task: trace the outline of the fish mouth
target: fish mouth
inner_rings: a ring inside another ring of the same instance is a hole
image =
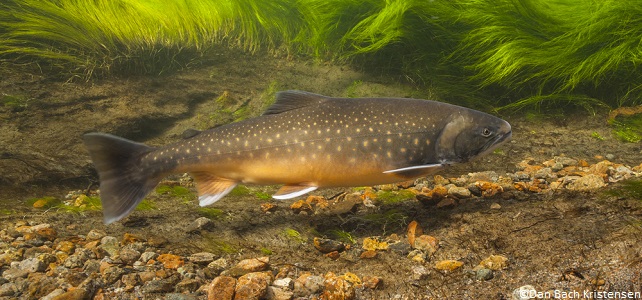
[[[508,141],[512,138],[512,130],[503,134],[499,134],[491,140],[489,140],[477,155],[478,156],[482,156],[487,154],[493,151],[504,143]]]

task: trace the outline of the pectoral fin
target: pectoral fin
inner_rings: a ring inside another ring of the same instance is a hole
[[[285,185],[280,188],[272,197],[278,200],[282,200],[294,198],[315,190],[319,187],[313,186],[290,185]]]
[[[237,184],[237,182],[223,178],[218,177],[205,172],[195,172],[191,174],[195,179],[199,195],[199,206],[205,206],[210,205],[214,203],[219,200],[231,191]]]
[[[382,173],[390,173],[404,177],[409,178],[415,178],[424,175],[433,173],[445,166],[442,164],[429,164],[427,165],[412,166],[396,169],[385,171]]]

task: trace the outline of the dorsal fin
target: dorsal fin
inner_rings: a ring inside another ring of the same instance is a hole
[[[275,103],[266,110],[263,115],[277,114],[296,109],[312,105],[316,105],[328,100],[330,97],[303,91],[291,90],[287,91],[281,91],[276,94],[276,99]]]

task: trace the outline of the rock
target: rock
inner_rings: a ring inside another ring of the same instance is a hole
[[[529,285],[524,285],[514,290],[511,295],[511,300],[524,300],[533,299],[537,296],[537,291],[533,286]]]
[[[153,236],[148,237],[147,242],[148,246],[153,247],[159,248],[164,246],[169,242],[167,238],[160,236],[153,235]]]
[[[456,205],[456,201],[452,198],[445,198],[441,200],[436,204],[437,209],[438,208],[451,208],[455,206]]]
[[[262,211],[265,213],[272,212],[274,212],[278,207],[276,204],[268,202],[264,203],[263,202],[260,206]]]
[[[407,229],[407,233],[408,241],[412,248],[413,247],[414,247],[415,242],[415,238],[423,234],[423,230],[417,221],[413,220],[408,225]]]
[[[93,254],[91,251],[83,248],[77,248],[74,254],[67,257],[62,265],[68,268],[79,268],[83,267],[85,262],[89,259],[90,259]]]
[[[20,263],[18,267],[20,269],[31,273],[36,272],[44,272],[46,268],[46,264],[42,261],[37,258],[30,258],[22,261]]]
[[[334,251],[324,254],[324,256],[333,260],[336,260],[340,258],[340,253],[337,251]]]
[[[146,263],[149,261],[158,257],[158,254],[154,252],[144,252],[140,255],[139,260],[140,262]]]
[[[508,262],[508,258],[504,256],[500,255],[490,255],[490,256],[480,262],[479,265],[472,269],[475,270],[475,271],[479,269],[484,268],[490,269],[495,271],[503,269],[507,267]]]
[[[581,177],[574,181],[570,183],[566,186],[567,189],[575,191],[590,191],[598,189],[603,187],[607,185],[602,177],[598,175],[592,174],[586,175],[588,176]]]
[[[196,253],[189,256],[188,259],[191,262],[198,264],[208,264],[212,262],[216,257],[216,255],[212,253],[206,252],[199,252],[201,253]]]
[[[492,279],[494,277],[493,270],[485,268],[481,268],[476,271],[476,279],[482,281],[484,281]]]
[[[15,283],[11,282],[7,283],[5,283],[0,286],[0,296],[3,297],[9,297],[14,296],[17,292],[18,294],[18,288]]]
[[[422,204],[432,206],[430,205],[435,205],[438,201],[442,199],[448,195],[448,191],[445,187],[441,185],[437,185],[431,190],[417,194],[416,197]]]
[[[119,255],[120,259],[125,263],[128,265],[131,265],[139,259],[141,254],[140,252],[134,249],[128,247],[124,247],[126,248],[121,249]]]
[[[332,204],[328,206],[330,213],[339,215],[347,213],[356,211],[358,205],[363,203],[363,199],[360,192],[351,193],[346,195],[343,199],[339,199],[335,200]]]
[[[104,236],[101,240],[100,245],[97,247],[104,250],[112,257],[117,255],[119,251],[119,243],[117,239],[115,237],[111,236]]]
[[[412,269],[412,274],[411,278],[414,280],[423,280],[427,278],[429,274],[430,271],[425,267],[421,265],[417,266],[413,266]]]
[[[310,204],[303,200],[299,200],[295,202],[290,206],[290,210],[291,208],[295,214],[298,214],[305,211],[306,212],[312,212],[312,207]]]
[[[136,243],[145,242],[145,240],[142,236],[130,233],[124,233],[123,236],[123,238],[121,242],[122,245],[128,245]]]
[[[557,163],[562,164],[564,168],[565,167],[570,166],[574,166],[578,165],[578,161],[574,159],[562,156],[555,156],[553,160]]]
[[[102,231],[94,229],[92,229],[87,233],[86,238],[87,241],[95,241],[100,240],[107,235],[106,234],[106,233]]]
[[[366,237],[363,242],[362,248],[365,250],[387,250],[389,246],[388,242],[383,241],[379,241],[379,240],[374,238]]]
[[[235,267],[243,270],[249,272],[257,272],[266,270],[269,266],[269,257],[261,257],[257,258],[253,258],[241,260]]]
[[[374,250],[369,250],[365,251],[360,254],[360,258],[363,259],[371,259],[376,257],[377,256],[377,252]]]
[[[89,293],[85,290],[81,288],[75,288],[77,289],[70,290],[52,298],[52,300],[80,300],[87,299],[90,297]]]
[[[314,245],[315,248],[319,251],[323,253],[329,253],[335,251],[340,252],[338,251],[342,251],[345,249],[345,245],[343,243],[334,240],[315,237],[313,241]]]
[[[355,291],[352,284],[348,281],[341,277],[337,276],[330,272],[325,275],[324,286],[323,291],[321,295],[321,299],[326,300],[349,300],[355,298]]]
[[[143,293],[165,293],[170,292],[174,290],[174,283],[167,279],[161,279],[159,280],[152,280],[147,282],[143,285],[141,289]]]
[[[64,293],[64,290],[59,288],[54,290],[45,296],[40,299],[41,300],[51,300],[55,297]]]
[[[497,210],[501,209],[501,205],[497,203],[493,203],[490,205],[490,209]]]
[[[180,256],[172,254],[162,254],[157,257],[157,261],[161,262],[164,266],[165,268],[170,269],[176,269],[184,265],[184,261]]]
[[[473,184],[481,190],[481,196],[487,198],[493,197],[494,196],[502,192],[503,192],[503,188],[499,185],[498,184],[486,181],[478,181]]]
[[[471,193],[469,189],[464,187],[452,186],[448,191],[448,195],[454,197],[458,199],[463,199],[471,197]]]
[[[102,273],[102,277],[106,283],[111,284],[115,283],[116,282],[121,279],[121,278],[126,272],[125,270],[117,266],[108,266]]]
[[[281,279],[277,279],[272,282],[272,286],[273,286],[284,289],[293,289],[294,284],[294,280],[293,280],[290,278],[279,278]]]
[[[188,294],[176,293],[168,293],[164,295],[164,300],[197,300],[200,299],[196,297],[196,296]]]
[[[438,270],[445,271],[453,271],[459,268],[463,265],[463,262],[455,260],[443,260],[441,261],[440,261],[435,264],[435,268]]]
[[[134,273],[132,274],[126,274],[122,276],[121,281],[125,284],[125,288],[129,290],[141,284],[142,282],[140,277],[139,274]]]
[[[291,290],[287,290],[273,286],[269,286],[267,289],[264,299],[269,300],[288,300],[292,299],[294,294]]]
[[[194,292],[200,287],[201,283],[201,281],[194,279],[185,279],[177,284],[176,283],[175,291],[179,293],[190,293]]]
[[[75,249],[75,245],[73,242],[69,241],[61,241],[56,247],[55,249],[59,251],[66,252],[64,253],[70,254],[74,253]]]
[[[318,293],[323,287],[324,283],[324,279],[319,276],[312,275],[306,272],[301,275],[295,280],[294,285],[294,295],[301,297],[306,297],[310,295]]]
[[[426,253],[423,252],[423,251],[416,249],[411,251],[410,251],[407,256],[409,258],[414,261],[421,263],[424,263],[426,258]]]
[[[363,276],[362,280],[363,284],[362,282],[363,287],[371,289],[379,289],[383,287],[383,280],[381,277],[373,276]]]
[[[30,271],[20,269],[16,267],[12,267],[12,268],[7,269],[2,273],[2,277],[7,280],[12,281],[13,281],[18,278],[25,278],[29,275]]]
[[[415,244],[415,249],[417,249],[423,251],[428,255],[430,256],[432,255],[438,250],[439,246],[439,241],[434,237],[427,235],[421,235],[416,239]]]
[[[396,252],[403,256],[406,256],[411,250],[411,246],[407,243],[398,242],[398,243],[391,244],[389,247],[389,250]]]
[[[440,175],[434,175],[433,178],[434,184],[437,185],[444,185],[450,184],[450,181],[442,176]]]
[[[232,277],[226,276],[219,276],[214,279],[210,285],[207,292],[208,296],[208,300],[233,300],[236,287],[236,279]]]
[[[188,233],[197,232],[203,230],[208,230],[212,229],[214,225],[213,221],[206,217],[200,217],[194,221],[189,225],[188,225],[186,230]]]
[[[258,300],[265,296],[267,292],[267,289],[272,280],[270,272],[253,272],[244,275],[240,277],[237,281],[234,299],[241,300],[250,299],[254,300]]]

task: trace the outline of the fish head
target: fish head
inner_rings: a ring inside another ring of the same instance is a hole
[[[491,152],[502,144],[510,139],[512,135],[511,125],[504,120],[488,114],[473,110],[466,109],[462,111],[452,114],[443,128],[437,141],[436,148],[437,159],[443,164],[462,163]]]

